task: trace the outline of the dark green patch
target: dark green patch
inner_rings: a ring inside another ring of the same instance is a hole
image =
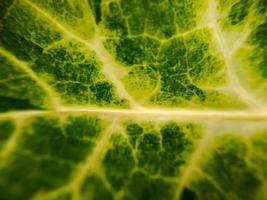
[[[144,60],[145,51],[140,47],[140,43],[136,40],[125,38],[127,39],[122,39],[116,49],[117,56],[121,61],[125,62],[125,64],[129,65],[138,64]]]
[[[142,137],[140,142],[138,148],[144,151],[159,151],[160,149],[160,139],[159,134],[151,132],[153,133],[145,133]]]
[[[11,52],[15,55],[20,59],[27,61],[32,61],[38,58],[38,56],[42,53],[43,49],[38,45],[33,43],[32,41],[27,39],[19,34],[13,33],[12,30],[10,30],[6,28],[2,29],[0,29],[0,36],[1,34],[0,40],[0,44],[6,48],[7,50]]]
[[[186,163],[186,158],[181,154],[179,154],[167,151],[162,151],[160,155],[161,158],[159,168],[160,166],[160,173],[163,175],[171,177],[176,176],[179,174],[180,174],[181,167]]]
[[[58,120],[54,119],[40,118],[36,118],[32,123],[30,127],[26,127],[23,131],[24,136],[20,142],[20,148],[33,153],[40,156],[50,156],[67,161],[76,163],[84,160],[86,156],[94,146],[94,144],[92,141],[84,139],[83,135],[79,136],[80,132],[76,132],[77,136],[74,137],[75,132],[69,132],[70,123],[67,126],[67,131],[65,130],[65,126],[62,127]]]
[[[99,137],[100,133],[101,132],[103,128],[101,124],[101,121],[97,118],[90,117],[86,116],[81,116],[83,117],[69,117],[69,118],[65,126],[66,133],[69,137],[73,137],[79,139],[93,139]]]
[[[168,176],[174,176],[178,174],[180,170],[180,166],[184,165],[186,161],[185,160],[182,155],[185,151],[191,150],[192,146],[192,142],[187,138],[185,137],[185,133],[181,130],[179,126],[174,123],[169,123],[162,127],[160,133],[161,131],[162,139],[162,146],[164,150],[161,153],[161,173]]]
[[[90,84],[99,77],[99,67],[94,57],[87,57],[85,52],[77,51],[79,47],[83,51],[84,49],[80,44],[73,41],[71,41],[65,45],[59,45],[55,48],[51,49],[40,56],[33,67],[34,70],[41,73],[46,73],[55,77],[55,81],[66,82],[66,84],[77,83],[87,85],[85,84]],[[64,92],[63,90],[59,92]]]
[[[175,123],[170,123],[161,128],[162,140],[162,145],[165,150],[171,152],[176,153],[180,153],[185,150],[184,149],[186,146],[190,144],[190,141],[185,137],[184,132],[180,129],[179,125],[178,127]]]
[[[249,58],[250,65],[258,68],[260,73],[263,78],[266,78],[267,76],[267,67],[266,69],[267,63],[267,40],[266,36],[267,32],[267,22],[264,22],[256,27],[256,28],[250,35],[248,40],[249,44],[250,44],[254,47],[253,52],[250,52],[248,56]]]
[[[123,38],[119,40],[117,44],[113,44],[116,45],[116,55],[118,59],[119,60],[123,63],[129,66],[136,64],[153,63],[155,60],[157,52],[158,52],[159,42],[156,40],[145,37],[139,37],[135,38]]]
[[[0,151],[2,147],[10,137],[12,133],[13,133],[15,129],[15,125],[14,122],[7,120],[3,120],[5,121],[0,121]]]
[[[193,151],[193,143],[196,138],[192,137],[190,140],[185,134],[192,134],[193,130],[187,129],[186,133],[182,131],[180,127],[176,123],[171,122],[162,126],[160,131],[161,135],[155,131],[151,132],[145,132],[141,135],[136,139],[137,143],[137,150],[136,154],[138,161],[138,166],[146,171],[151,174],[160,174],[171,177],[176,176],[180,173],[181,166],[183,166],[186,162],[186,157],[189,153]]]
[[[9,10],[9,14],[4,18],[2,23],[4,28],[13,33],[15,37],[22,37],[29,42],[30,41],[38,46],[45,47],[52,44],[57,41],[59,41],[62,37],[58,31],[49,23],[41,18],[26,4],[26,5],[22,2],[15,2],[17,3]]]
[[[176,28],[174,18],[175,15],[171,6],[167,3],[164,4],[166,5],[163,5],[151,4],[149,9],[147,11],[147,15],[146,19],[147,21],[145,29],[148,34],[157,36],[160,38],[168,38],[172,36],[176,32]]]
[[[36,62],[33,69],[41,74],[46,74],[53,77],[50,82],[56,89],[59,93],[63,95],[65,102],[73,104],[93,104],[102,105],[111,104],[119,106],[125,104],[124,100],[117,97],[114,91],[113,86],[110,82],[106,81],[100,71],[100,66],[94,55],[94,53],[89,51],[83,45],[72,40],[53,48],[42,54]]]
[[[148,171],[150,173],[155,174],[153,173],[158,173],[160,168],[161,163],[160,152],[160,139],[159,135],[155,132],[150,132],[152,133],[144,133],[141,137],[139,141],[137,157],[138,159],[138,163],[139,167],[144,169]]]
[[[145,31],[146,20],[145,20],[147,13],[148,8],[149,10],[149,1],[136,1],[133,0],[129,1],[123,1],[122,0],[121,5],[123,12],[124,16],[127,16],[128,24],[130,32],[130,34],[135,35],[144,33]]]
[[[196,27],[197,21],[197,15],[201,10],[201,6],[206,2],[204,1],[187,0],[183,0],[175,1],[171,0],[172,8],[174,10],[175,14],[175,21],[177,28],[177,32],[178,32],[182,33],[190,30]]]
[[[1,167],[0,172],[0,190],[1,198],[7,200],[27,200],[32,198],[37,192],[51,190],[59,187],[66,183],[66,182],[70,177],[71,170],[73,170],[73,168],[70,164],[61,162],[47,158],[44,158],[40,156],[33,157],[30,153],[29,155],[21,153],[21,149],[20,148],[9,157],[8,165]]]
[[[177,70],[179,70],[178,72],[182,73],[187,71],[187,66],[185,58],[186,50],[185,44],[184,43],[184,39],[181,37],[177,37],[179,38],[174,38],[164,43],[161,48],[159,54],[158,61],[161,65],[160,66],[160,70],[163,75],[171,75],[167,72],[169,71],[172,70],[176,70],[174,66],[178,64]],[[167,68],[166,71],[163,69]],[[176,72],[177,74],[177,71],[173,71]]]
[[[143,128],[137,124],[136,123],[132,123],[126,126],[128,127],[126,129],[129,136],[130,141],[133,146],[135,147],[136,145],[136,141],[139,136],[143,133]]]
[[[0,20],[6,15],[6,11],[7,12],[9,7],[13,4],[14,0],[6,0],[4,1],[0,1]],[[0,22],[1,24],[1,20]]]
[[[59,196],[54,198],[48,199],[46,200],[72,200],[72,194],[70,193],[66,193],[59,195]]]
[[[262,23],[257,27],[256,28],[251,34],[250,37],[251,44],[252,44],[256,45],[255,44],[260,48],[266,49],[267,45],[267,36],[266,38],[267,32],[267,22],[264,23]]]
[[[169,38],[177,32],[184,32],[189,30],[195,27],[197,22],[197,14],[201,9],[202,3],[196,2],[191,0],[175,1],[165,1],[161,0],[145,1],[134,0],[130,1],[122,1],[120,5],[121,9],[116,10],[118,14],[120,21],[127,20],[127,24],[129,29],[129,34],[134,35],[145,33],[155,36],[159,38]],[[119,26],[117,30],[112,25],[112,29],[108,26],[106,27],[115,32],[121,28]],[[115,4],[119,7],[119,5]],[[122,23],[125,24],[125,22]]]
[[[102,102],[102,101],[106,103],[109,103],[113,101],[113,91],[112,91],[113,89],[112,84],[106,81],[102,81],[104,82],[99,82],[94,85],[90,87],[91,89],[94,93],[96,97],[97,101]]]
[[[248,15],[250,4],[250,0],[240,0],[240,1],[236,3],[232,6],[228,16],[229,19],[231,24],[234,25],[235,25],[243,21],[246,16]]]
[[[182,191],[181,195],[181,199],[179,200],[196,200],[196,197],[195,192],[187,188],[184,188]]]
[[[176,105],[185,101],[184,100],[188,101],[205,102],[207,95],[200,85],[214,81],[213,77],[220,73],[224,66],[222,61],[216,57],[216,54],[211,51],[212,46],[207,38],[213,37],[208,29],[206,30],[199,30],[186,35],[182,37],[176,37],[164,43],[161,48],[157,58],[157,64],[155,64],[159,72],[161,81],[160,90],[150,101],[160,103],[167,102]],[[220,82],[223,78],[215,78]]]
[[[94,14],[96,24],[98,24],[101,20],[101,0],[88,0],[91,8]]]
[[[119,135],[117,135],[112,138],[112,145],[109,149],[105,155],[103,162],[104,169],[108,179],[115,190],[119,190],[127,179],[128,179],[131,172],[135,165],[135,162],[133,157],[132,150],[126,139]]]
[[[32,102],[28,99],[24,99],[14,98],[10,97],[0,96],[0,112],[3,112],[15,110],[41,110],[44,108],[38,107],[32,104]]]
[[[259,0],[255,2],[256,4],[256,9],[257,7],[256,12],[263,15],[266,13],[267,5],[267,1],[265,0]]]
[[[267,132],[265,129],[265,131],[258,133],[257,133],[252,136],[251,135],[252,151],[251,160],[254,165],[256,165],[260,173],[266,178],[267,178]]]
[[[227,194],[224,194],[224,191],[221,191],[219,187],[218,189],[209,179],[202,177],[198,179],[193,181],[192,181],[191,185],[192,185],[194,193],[194,197],[195,199],[204,200],[227,200],[230,198],[227,198]],[[187,200],[185,197],[184,199],[180,199],[183,200]]]
[[[56,118],[43,117],[39,117],[24,122],[25,124],[21,129],[21,136],[18,141],[14,150],[0,167],[0,190],[1,198],[10,200],[17,199],[26,200],[30,199],[39,192],[44,192],[55,189],[65,184],[69,180],[76,166],[78,166],[88,155],[94,144],[94,140],[99,134],[102,127],[99,119],[91,117],[80,116],[82,117],[72,117],[61,121]],[[11,125],[5,124],[0,124],[0,127],[4,132],[11,131]],[[62,197],[58,199],[67,199],[70,197]]]
[[[26,73],[13,63],[10,62],[7,58],[0,55],[0,72],[1,70],[0,77],[0,111],[19,110],[27,110],[25,109],[32,110],[37,109],[41,110],[50,108],[50,105],[44,104],[49,102],[44,102],[46,97],[47,97],[45,93],[36,82],[29,77]]]
[[[115,2],[110,2],[103,10],[103,22],[106,28],[112,31],[117,35],[126,35],[128,31],[127,30],[126,22],[120,10],[119,5]]]
[[[153,179],[149,178],[149,176],[141,172],[135,172],[132,176],[129,183],[127,187],[127,189],[131,195],[132,196],[136,199],[141,200],[154,200],[171,199],[173,198],[175,189],[175,185],[173,184],[168,183],[160,179]]]
[[[189,68],[187,58],[186,49],[183,38],[176,38],[171,40],[164,44],[159,55],[159,69],[161,77],[161,91],[172,94],[176,96],[180,96],[186,98],[184,99],[190,100],[196,93],[200,89],[193,85],[188,79],[187,73]]]
[[[105,186],[103,182],[100,178],[95,175],[90,175],[92,176],[87,177],[81,187],[81,199],[84,200],[112,200],[113,198],[112,192],[108,190]]]
[[[88,14],[83,11],[84,8],[80,6],[84,4],[79,4],[78,0],[77,2],[74,2],[62,0],[58,1],[50,0],[31,0],[40,7],[47,10],[64,22],[65,22],[70,25],[72,25],[77,24],[79,20],[83,19],[84,16]]]
[[[225,135],[217,140],[218,144],[214,148],[211,157],[207,163],[204,167],[204,171],[211,176],[212,176],[219,186],[227,193],[231,193],[233,196],[233,198],[239,199],[254,199],[261,184],[261,180],[258,178],[254,168],[251,167],[246,161],[247,153],[247,149],[246,145],[240,136]]]

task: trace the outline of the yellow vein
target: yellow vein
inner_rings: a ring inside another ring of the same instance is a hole
[[[77,175],[71,182],[71,187],[74,189],[74,200],[78,200],[79,199],[79,193],[81,186],[81,185],[89,172],[99,168],[99,166],[100,158],[101,154],[107,145],[110,138],[117,123],[118,118],[115,118],[110,126],[103,135],[97,145],[94,149],[92,153],[87,157],[85,162],[83,166],[78,170],[77,171]],[[78,198],[75,199],[75,196],[77,196]]]
[[[128,93],[122,84],[115,75],[114,72],[115,69],[119,70],[119,66],[116,63],[114,59],[112,59],[108,52],[107,52],[103,46],[102,41],[99,36],[97,30],[94,31],[96,31],[95,36],[92,43],[91,43],[76,35],[63,26],[63,25],[50,15],[42,9],[35,4],[29,0],[22,0],[46,18],[67,36],[67,38],[72,38],[79,42],[83,44],[91,50],[94,50],[98,58],[102,61],[103,67],[103,72],[107,78],[113,82],[116,87],[115,89],[124,97],[128,99],[132,105],[133,109],[142,109]]]
[[[9,52],[0,47],[0,54],[1,54],[5,57],[11,62],[13,63],[21,69],[31,78],[42,88],[49,98],[54,109],[57,110],[58,107],[59,109],[60,104],[58,100],[56,98],[57,95],[56,94],[52,89],[46,82],[41,80],[31,68],[24,62],[18,59],[13,55]]]
[[[104,48],[102,39],[101,38],[97,28],[95,30],[95,36],[92,41],[92,44],[90,44],[90,48],[95,52],[97,56],[101,61],[103,65],[103,69],[102,67],[104,73],[107,77],[109,79],[115,84],[116,88],[116,89],[122,96],[127,98],[130,101],[131,105],[133,108],[134,109],[142,110],[143,109],[128,93],[125,89],[121,82],[121,81],[118,80],[114,74],[114,72],[118,71],[117,75],[118,74],[121,72],[119,72],[121,67],[120,65],[116,63],[115,59],[109,54],[105,48]]]
[[[182,176],[179,180],[179,185],[177,189],[175,194],[174,199],[180,199],[183,190],[190,182],[194,171],[198,166],[198,164],[201,158],[201,156],[212,138],[212,134],[211,133],[207,133],[199,142],[198,146],[194,151],[192,156],[191,154],[191,158],[186,166],[184,167],[185,171],[184,171]]]
[[[230,196],[229,198],[228,195],[214,178],[215,177],[213,177],[209,174],[208,174],[202,170],[201,169],[197,169],[198,173],[209,181],[219,192],[220,193],[223,195],[226,200],[231,200]]]
[[[226,46],[226,42],[225,40],[221,29],[217,22],[218,15],[216,10],[217,8],[216,4],[214,0],[209,0],[209,11],[212,22],[211,25],[214,31],[214,35],[221,52],[223,55],[225,59],[226,65],[228,70],[227,71],[228,77],[231,85],[235,90],[235,91],[247,105],[251,107],[260,106],[259,104],[243,87],[235,74],[234,66],[231,53],[231,49],[230,49]]]
[[[11,82],[11,81],[23,79],[28,78],[28,75],[20,75],[18,76],[9,78],[3,79],[0,80],[0,83],[4,83]]]
[[[71,179],[68,183],[61,187],[57,189],[50,191],[51,192],[41,193],[37,194],[33,199],[38,200],[47,199],[48,197],[50,198],[54,198],[61,194],[62,192],[69,191],[73,192],[73,200],[79,200],[80,198],[80,189],[84,180],[87,176],[89,172],[98,167],[99,161],[100,156],[103,151],[104,148],[107,144],[113,132],[114,128],[116,125],[118,118],[115,118],[110,125],[103,134],[93,151],[89,153],[89,154],[86,159],[85,157],[85,162],[83,163],[79,166],[78,167],[73,175],[73,179]]]
[[[228,52],[230,52],[226,46],[225,47],[225,42],[223,38],[222,33],[218,25],[214,25],[214,30],[216,39],[223,54],[226,62],[226,64],[228,67],[228,74],[229,80],[233,83],[231,84],[237,93],[245,103],[251,107],[255,107],[255,106],[259,105],[259,104],[243,87],[240,83],[238,79],[235,74],[234,67],[231,56]]]
[[[18,143],[20,139],[23,132],[22,133],[22,128],[21,128],[23,123],[21,121],[17,121],[16,123],[16,127],[14,132],[13,132],[11,136],[0,152],[0,156],[1,164],[5,163],[5,161],[10,154],[18,145]]]

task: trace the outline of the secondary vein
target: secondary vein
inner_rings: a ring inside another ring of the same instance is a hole
[[[49,98],[51,102],[53,109],[57,111],[60,106],[60,104],[56,97],[57,95],[47,83],[39,78],[36,73],[32,70],[31,70],[30,66],[26,65],[28,64],[18,59],[13,55],[11,53],[0,47],[0,54],[1,54],[5,57],[11,62],[15,64],[17,66],[22,70],[32,79],[42,88]]]
[[[111,80],[116,87],[116,90],[125,98],[129,100],[133,109],[137,109],[141,110],[142,109],[140,105],[131,97],[125,89],[121,82],[115,75],[113,71],[117,68],[118,70],[118,66],[105,49],[100,38],[98,31],[96,30],[95,36],[92,41],[93,42],[89,42],[78,36],[72,32],[70,31],[63,25],[58,21],[46,12],[35,4],[29,0],[24,0],[24,2],[30,6],[47,19],[66,35],[67,38],[71,38],[81,43],[87,47],[91,50],[94,50],[96,54],[98,59],[102,62],[103,66],[103,72],[108,79]]]

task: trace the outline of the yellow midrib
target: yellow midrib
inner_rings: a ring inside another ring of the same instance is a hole
[[[0,113],[0,119],[11,117],[11,118],[16,117],[42,116],[56,115],[75,114],[95,114],[104,115],[121,116],[144,117],[159,117],[157,118],[163,117],[169,119],[181,118],[186,117],[184,118],[215,119],[248,119],[267,120],[267,109],[249,110],[233,110],[229,111],[217,110],[205,110],[175,109],[144,109],[140,110],[126,109],[104,108],[95,108],[89,107],[80,108],[66,107],[59,110],[30,110],[16,111],[6,112]]]

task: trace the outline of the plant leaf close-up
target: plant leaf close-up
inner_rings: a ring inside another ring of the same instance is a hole
[[[267,0],[0,0],[0,200],[267,200]]]

